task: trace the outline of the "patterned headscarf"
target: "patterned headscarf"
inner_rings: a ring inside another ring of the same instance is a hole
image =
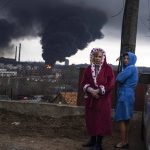
[[[90,57],[90,63],[93,64],[94,53],[95,54],[97,52],[101,52],[103,56],[102,59],[102,61],[100,65],[102,65],[106,57],[106,54],[104,50],[100,48],[94,48],[91,50]]]
[[[101,70],[101,68],[106,58],[106,54],[104,50],[100,48],[94,48],[91,50],[90,57],[91,69],[92,77],[94,81],[95,86],[98,87],[96,77],[97,79],[97,76]],[[101,52],[102,54],[102,60],[100,65],[99,66],[97,74],[96,73],[95,68],[95,64],[93,62],[94,54],[97,52]]]

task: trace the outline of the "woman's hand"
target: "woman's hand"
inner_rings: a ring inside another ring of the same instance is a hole
[[[99,91],[100,93],[99,89],[94,89],[90,87],[88,87],[87,91],[94,97],[97,99],[99,98]]]
[[[93,90],[91,94],[93,94],[91,95],[97,99],[99,98],[99,89],[95,89],[97,90]]]

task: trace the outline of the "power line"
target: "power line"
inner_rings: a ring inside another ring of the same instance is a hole
[[[144,17],[140,16],[140,18],[139,18],[141,23],[141,25],[142,23],[144,27],[149,31],[150,31],[150,9],[149,11],[150,7],[150,0],[147,0],[148,16],[149,17],[145,17],[147,18],[145,22]],[[150,37],[148,36],[147,36],[145,37]],[[146,8],[146,10],[147,10],[147,9]],[[148,22],[148,23],[147,24],[147,22]]]
[[[2,3],[1,3],[0,8],[1,10],[7,7],[10,3],[15,2],[12,0],[7,0],[3,1],[3,2],[2,1],[2,0],[0,2],[1,2],[2,2]]]
[[[150,24],[150,0],[148,0],[148,16],[149,26]]]
[[[149,25],[146,24],[146,22],[145,24],[143,19],[140,15],[140,21],[149,31],[150,29]]]
[[[115,17],[119,15],[123,12],[125,5],[125,0],[122,0],[122,9],[121,7],[120,11],[110,17]]]

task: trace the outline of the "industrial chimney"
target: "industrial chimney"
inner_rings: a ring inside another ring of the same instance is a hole
[[[21,42],[19,45],[19,53],[18,58],[18,62],[20,62],[21,50]]]
[[[16,60],[17,58],[17,47],[16,45],[15,57],[15,61],[18,61]]]
[[[69,60],[67,59],[65,59],[65,66],[69,66]]]

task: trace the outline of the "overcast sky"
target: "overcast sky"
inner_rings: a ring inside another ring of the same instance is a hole
[[[0,0],[0,55],[6,57],[14,57],[15,47],[22,43],[21,61],[43,61],[49,63],[53,63],[58,60],[62,61],[66,58],[69,59],[70,64],[78,64],[89,63],[89,53],[93,47],[98,47],[102,48],[106,51],[107,57],[107,62],[113,64],[117,65],[116,59],[120,53],[120,48],[121,30],[123,10],[124,4],[124,0],[107,0],[59,0],[57,3],[53,0],[9,0],[11,1]],[[150,38],[150,9],[148,0],[141,0],[140,3],[138,23],[137,42],[136,48],[135,52],[138,58],[137,66],[146,66],[150,67],[150,46],[149,42]]]

